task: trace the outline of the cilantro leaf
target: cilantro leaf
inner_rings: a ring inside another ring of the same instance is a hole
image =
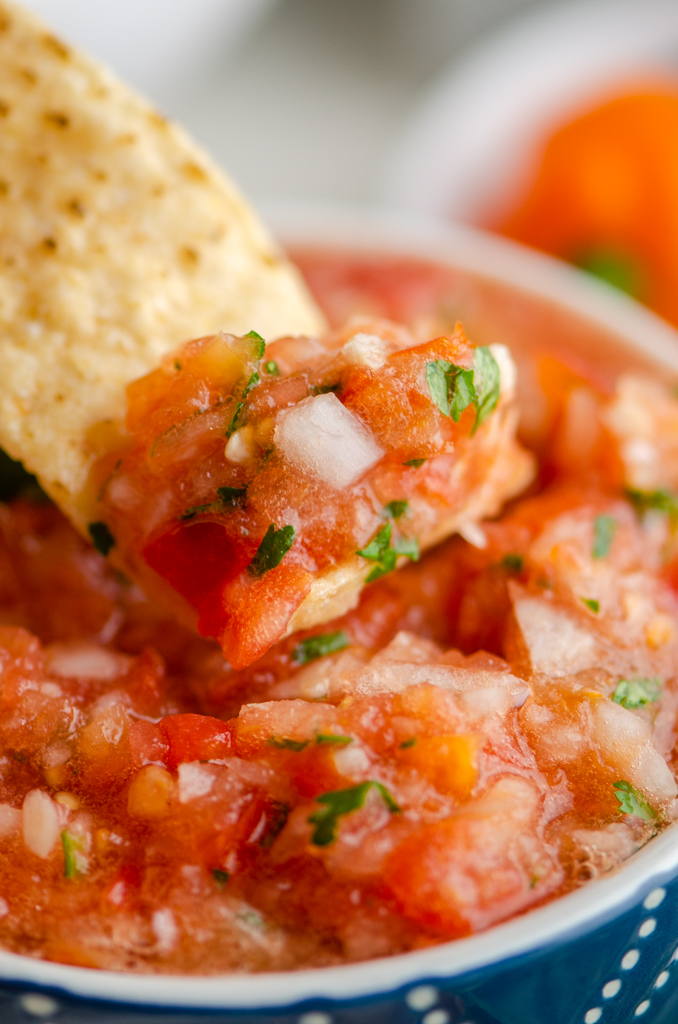
[[[83,843],[80,837],[74,835],[66,829],[61,832],[61,837],[64,855],[64,877],[70,880],[78,879],[87,873],[87,859],[84,853]]]
[[[662,681],[657,677],[649,678],[627,679],[620,680],[612,695],[613,701],[629,709],[636,709],[659,700],[662,690]]]
[[[219,889],[223,888],[229,880],[229,872],[219,869],[212,869],[212,875],[216,884]]]
[[[473,366],[473,380],[475,391],[476,420],[471,435],[475,432],[478,427],[491,413],[495,408],[498,402],[500,394],[500,370],[495,358],[488,346],[476,348]]]
[[[238,506],[246,496],[247,491],[247,487],[239,488],[225,486],[217,489],[217,501],[191,507],[187,509],[176,518],[181,521],[189,520],[197,515],[208,513],[217,513],[224,512],[229,506],[234,507]]]
[[[392,534],[392,525],[389,523],[380,528],[375,536],[364,549],[357,550],[357,554],[366,559],[374,561],[380,561],[385,553],[389,548]]]
[[[115,546],[116,542],[108,526],[105,522],[99,521],[88,524],[88,531],[95,549],[104,556],[107,556],[111,549]]]
[[[402,555],[416,561],[419,557],[419,546],[416,538],[398,538],[391,548],[392,524],[389,523],[381,527],[370,543],[363,549],[356,551],[359,556],[378,563],[371,571],[366,578],[366,583],[371,583],[390,572],[395,568],[398,556]]]
[[[401,809],[386,788],[379,782],[369,780],[355,786],[326,793],[316,797],[316,802],[323,805],[320,809],[309,816],[308,820],[310,824],[315,825],[311,840],[314,845],[321,846],[329,845],[335,840],[339,817],[346,815],[362,807],[369,790],[373,787],[378,790],[387,807],[391,813],[400,813]]]
[[[413,468],[419,468],[428,460],[425,458],[415,458],[402,463],[405,466]]]
[[[449,414],[454,422],[458,422],[462,414],[468,406],[475,402],[474,374],[472,369],[468,370],[460,368],[454,378],[454,386],[449,396]]]
[[[473,381],[473,369],[468,370],[442,359],[439,359],[426,365],[426,378],[431,398],[442,414],[458,423],[461,413],[475,400],[475,391]]]
[[[411,748],[415,746],[417,741],[417,737],[416,736],[399,743],[399,749],[407,749]]]
[[[229,439],[244,422],[244,411],[246,408],[246,399],[250,391],[260,383],[260,377],[259,373],[255,371],[250,377],[245,386],[240,400],[236,402],[234,412],[230,422],[225,432],[225,436]]]
[[[466,369],[442,359],[426,364],[426,379],[432,399],[442,414],[458,422],[462,413],[472,404],[476,408],[476,419],[471,434],[475,433],[478,427],[490,414],[498,403],[500,391],[500,372],[498,364],[489,347],[483,346],[475,350],[472,369]]]
[[[267,741],[268,745],[277,749],[290,750],[295,752],[299,752],[303,750],[308,746],[310,741],[299,741],[289,738],[273,736],[270,736]]]
[[[644,491],[626,487],[625,493],[627,498],[635,508],[639,515],[644,515],[647,511],[654,510],[661,512],[673,517],[678,517],[678,496],[667,489],[660,489],[653,491]]]
[[[387,503],[384,508],[387,516],[396,520],[401,518],[409,513],[409,502],[406,500],[394,500]]]
[[[400,538],[395,541],[393,546],[395,553],[399,556],[404,556],[413,561],[418,561],[420,556],[419,543],[417,537],[411,537],[407,538]]]
[[[260,360],[264,356],[266,345],[265,341],[256,331],[252,330],[243,336],[245,340],[252,341],[253,357],[256,360]]]
[[[502,559],[501,564],[507,571],[517,573],[521,572],[524,566],[524,559],[521,553],[509,552]]]
[[[249,576],[260,577],[279,565],[294,543],[295,535],[295,529],[291,524],[277,529],[274,524],[270,524],[247,570]]]
[[[609,553],[617,528],[617,521],[613,516],[602,514],[595,518],[593,526],[594,539],[593,544],[593,558],[598,559],[605,558]]]
[[[598,600],[584,597],[580,597],[580,599],[593,613],[598,614],[600,609],[600,605]]]
[[[273,360],[268,360],[264,365],[264,371],[270,376],[275,376],[279,375],[279,368],[277,362]]]
[[[349,736],[332,734],[316,734],[316,744],[324,745],[328,744],[340,746],[346,746],[353,742],[353,738]]]
[[[658,818],[658,814],[646,799],[642,793],[625,780],[621,780],[614,783],[615,796],[620,805],[619,809],[620,813],[634,815],[646,821],[654,821]]]
[[[292,652],[291,659],[294,664],[303,665],[322,657],[342,650],[349,646],[351,641],[347,633],[343,629],[335,632],[318,635],[307,638],[295,646]]]

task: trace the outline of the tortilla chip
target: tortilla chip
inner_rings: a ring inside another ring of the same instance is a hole
[[[57,40],[36,19],[10,4],[0,4],[0,445],[27,467],[82,530],[87,517],[83,492],[93,456],[85,437],[93,423],[125,416],[125,386],[157,365],[160,358],[182,341],[221,329],[240,334],[253,329],[267,339],[286,333],[317,333],[323,322],[297,272],[277,249],[241,196],[198,147],[105,70]]]

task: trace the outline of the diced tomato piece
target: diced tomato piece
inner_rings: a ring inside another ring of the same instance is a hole
[[[138,719],[130,725],[128,734],[129,740],[131,766],[135,771],[150,762],[167,762],[169,753],[169,744],[162,729],[158,725]]]
[[[219,759],[229,756],[232,745],[232,731],[230,725],[214,718],[197,714],[185,713],[164,718],[159,724],[160,729],[164,736],[169,748],[166,762],[169,768],[173,770],[181,763]]]
[[[477,778],[478,770],[478,751],[482,741],[480,737],[474,734],[459,735],[423,736],[417,738],[414,745],[398,750],[398,760],[414,768],[432,783],[439,792],[454,796],[461,800],[467,799],[470,795]]]
[[[187,522],[154,540],[143,550],[143,556],[149,565],[195,607],[199,608],[205,597],[232,580],[250,562],[256,548],[234,543],[233,538],[229,537],[222,525],[212,522]]]
[[[138,895],[142,878],[140,868],[135,863],[123,863],[117,872],[113,880],[103,894],[103,899],[116,908],[128,907],[134,902]]]
[[[263,654],[283,636],[291,617],[311,590],[313,575],[300,566],[283,562],[260,578],[252,578],[244,572],[224,588],[221,602],[222,624],[220,633],[216,632],[217,622],[202,617],[199,627],[204,635],[216,635],[231,665],[237,669],[246,667]]]

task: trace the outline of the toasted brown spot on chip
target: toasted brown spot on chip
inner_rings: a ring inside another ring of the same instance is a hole
[[[70,49],[60,40],[56,37],[48,33],[43,35],[43,42],[48,49],[54,54],[63,60],[68,60],[70,56]]]
[[[47,111],[44,116],[44,120],[55,127],[62,129],[69,127],[70,123],[70,118],[64,113],[56,111]]]

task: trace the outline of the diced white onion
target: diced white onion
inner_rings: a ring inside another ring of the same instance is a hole
[[[228,461],[237,464],[244,464],[248,462],[252,456],[251,431],[248,427],[235,432],[229,439],[225,448],[225,456]]]
[[[479,549],[485,549],[488,543],[487,538],[485,533],[478,523],[470,521],[459,526],[458,531],[462,538],[467,541],[470,545]]]
[[[181,763],[178,768],[179,803],[186,803],[210,792],[214,783],[214,776],[198,762]]]
[[[345,488],[356,481],[383,456],[383,452],[364,425],[339,400],[332,392],[306,399],[294,408],[285,411],[278,416],[274,437],[275,443],[291,463],[337,489]]]
[[[159,952],[170,952],[176,944],[178,939],[179,933],[178,927],[172,911],[168,908],[164,908],[154,912],[151,919],[151,926],[157,940],[157,948]]]
[[[514,604],[514,611],[518,625],[529,654],[533,670],[555,676],[569,675],[595,666],[597,657],[595,637],[576,622],[563,610],[538,597],[518,599]]]
[[[12,807],[9,804],[3,803],[0,806],[0,836],[4,837],[20,831],[22,823],[22,815],[20,810]]]
[[[126,671],[131,661],[129,657],[106,649],[94,644],[82,641],[52,644],[47,653],[47,667],[53,674],[64,677],[74,677],[104,680],[110,680]]]
[[[500,392],[503,398],[507,399],[512,397],[515,391],[517,382],[517,374],[516,367],[509,349],[504,344],[494,344],[490,346],[490,350],[496,361],[500,372]]]
[[[377,335],[360,332],[351,337],[344,345],[341,353],[349,364],[364,366],[371,369],[379,369],[385,362],[389,353],[389,347],[387,342]]]
[[[24,843],[29,850],[41,858],[47,859],[59,838],[61,827],[57,806],[46,791],[34,789],[27,794],[24,800],[22,810],[22,823]]]

